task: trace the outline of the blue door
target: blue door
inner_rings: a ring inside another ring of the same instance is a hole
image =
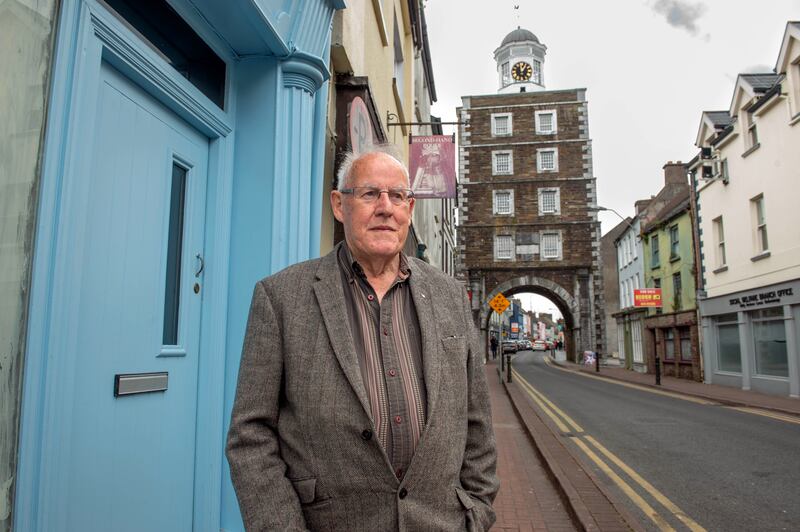
[[[109,64],[101,60],[90,105],[84,105],[79,123],[90,125],[71,146],[77,163],[66,169],[61,200],[50,315],[59,333],[50,337],[48,359],[61,359],[62,374],[49,376],[58,381],[48,393],[46,420],[53,425],[43,428],[46,448],[56,449],[42,460],[48,485],[40,487],[40,527],[47,531],[184,531],[192,529],[196,431],[201,304],[203,295],[203,242],[209,141]]]

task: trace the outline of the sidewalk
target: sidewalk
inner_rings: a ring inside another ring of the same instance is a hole
[[[501,483],[499,492],[494,504],[497,520],[492,531],[572,531],[577,530],[563,502],[555,484],[548,475],[545,466],[515,413],[508,396],[498,378],[497,364],[491,360],[485,367],[492,408],[492,420],[497,442],[498,462],[498,474]]]
[[[600,373],[596,372],[594,366],[590,367],[569,362],[552,360],[554,363],[571,370],[578,371],[613,379],[706,399],[728,405],[758,408],[800,416],[800,399],[783,396],[775,396],[752,391],[747,391],[737,388],[712,384],[706,384],[689,380],[662,376],[660,386],[655,385],[655,375],[642,373],[617,367],[603,366],[601,358]]]
[[[498,519],[492,531],[572,531],[577,530],[608,531],[629,531],[631,528],[616,507],[598,486],[598,481],[578,464],[553,431],[541,420],[530,402],[516,385],[501,383],[498,372],[499,361],[488,361],[485,367],[492,407],[493,423],[497,441],[498,457],[498,475],[502,484],[494,505]]]

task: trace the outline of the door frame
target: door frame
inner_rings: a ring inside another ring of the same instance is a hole
[[[62,197],[71,193],[63,187],[63,175],[78,171],[87,158],[77,157],[86,121],[93,121],[100,62],[104,59],[209,139],[209,152],[204,241],[206,268],[200,326],[193,523],[194,529],[211,530],[219,527],[222,471],[225,357],[226,345],[229,256],[232,190],[235,95],[233,74],[235,58],[229,47],[217,38],[204,20],[180,0],[174,3],[177,11],[227,64],[226,109],[221,110],[95,0],[61,3],[43,153],[41,184],[34,245],[24,375],[19,453],[14,505],[14,527],[20,530],[48,530],[47,522],[57,522],[66,509],[62,503],[43,512],[39,506],[56,470],[47,466],[59,456],[59,443],[47,438],[51,430],[70,426],[72,414],[64,411],[56,420],[53,402],[70,388],[74,361],[56,355],[58,340],[69,334],[69,325],[52,318],[50,300],[61,288],[52,283],[58,242],[75,236],[65,232],[61,222],[76,213],[62,212]]]

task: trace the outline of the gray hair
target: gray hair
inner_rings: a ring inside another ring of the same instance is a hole
[[[400,166],[410,186],[409,172],[406,166],[401,159],[400,153],[396,146],[388,143],[386,144],[374,144],[369,146],[357,153],[351,151],[347,151],[342,154],[338,171],[336,175],[337,181],[337,190],[341,191],[342,189],[347,188],[345,184],[350,177],[355,163],[369,155],[376,154],[383,154],[388,156],[397,162]]]

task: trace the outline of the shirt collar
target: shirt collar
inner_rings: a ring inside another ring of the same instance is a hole
[[[346,276],[349,282],[354,280],[357,277],[365,281],[367,280],[363,270],[357,260],[354,259],[346,242],[342,241],[339,245],[340,247],[337,254],[339,264]],[[402,282],[407,280],[411,274],[410,262],[404,252],[401,250],[399,255],[400,259],[399,269],[396,282]]]

